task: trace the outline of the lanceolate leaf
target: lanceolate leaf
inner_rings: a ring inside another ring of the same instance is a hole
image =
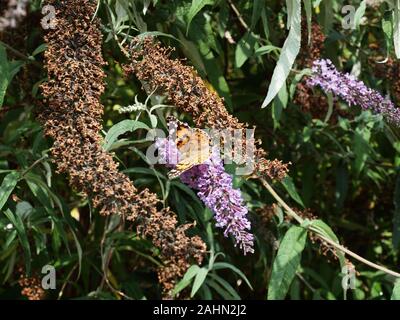
[[[310,43],[311,39],[311,35],[312,19],[312,7],[311,0],[304,0],[304,5],[306,14],[307,22],[308,39],[308,43]]]
[[[286,190],[293,200],[294,200],[303,207],[305,207],[303,202],[299,194],[298,193],[291,177],[287,176],[282,180],[282,185],[284,186]]]
[[[187,30],[187,34],[190,27],[191,22],[193,19],[200,11],[204,6],[209,5],[214,3],[214,0],[192,0],[192,4],[189,11],[188,15]]]
[[[24,62],[18,61],[8,61],[5,47],[1,44],[0,45],[0,108],[1,108],[3,104],[6,91],[11,81],[14,76],[19,70],[23,63]]]
[[[103,147],[106,151],[109,151],[113,143],[117,141],[118,137],[119,136],[127,132],[132,132],[138,129],[144,129],[149,130],[150,128],[145,124],[139,121],[131,120],[124,120],[120,122],[111,127],[106,135]]]
[[[388,12],[385,12],[382,18],[382,29],[384,33],[385,37],[386,48],[387,52],[387,57],[390,53],[390,51],[393,45],[392,43],[393,35],[393,16],[391,11],[386,11]]]
[[[21,219],[18,215],[14,215],[11,211],[12,210],[7,209],[4,213],[15,228],[17,232],[25,257],[24,258],[26,270],[25,270],[27,274],[30,274],[31,268],[31,252],[27,234],[25,228],[25,227]]]
[[[394,44],[396,56],[399,60],[400,58],[400,0],[395,0],[394,14],[393,17],[393,32]]]
[[[357,174],[358,174],[362,171],[367,160],[369,156],[370,147],[369,142],[371,135],[370,129],[366,127],[357,128],[354,135],[353,144],[354,154],[355,152],[354,168]]]
[[[295,60],[300,50],[301,38],[301,0],[290,0],[291,6],[290,15],[290,30],[281,52],[278,62],[273,73],[267,95],[262,105],[262,108],[267,107],[274,98],[285,83]]]
[[[253,3],[253,7],[251,23],[250,29],[253,30],[255,27],[260,17],[262,12],[263,6],[265,6],[265,2],[262,0],[254,0]]]
[[[235,53],[235,64],[237,68],[240,68],[247,60],[247,59],[253,55],[255,43],[256,43],[256,38],[252,37],[250,33],[246,33],[243,37],[238,43]]]
[[[177,284],[173,290],[173,295],[177,294],[178,293],[189,285],[200,269],[201,268],[197,265],[192,265],[186,272],[183,278]]]
[[[297,270],[300,264],[302,251],[304,250],[307,234],[306,230],[297,226],[292,226],[285,235],[281,243],[276,257],[274,262],[271,276],[268,288],[268,300],[280,300],[285,298]]]
[[[400,300],[400,280],[397,280],[394,287],[391,298],[391,300]]]
[[[0,109],[3,104],[5,94],[8,86],[9,80],[8,64],[6,52],[6,49],[0,43]]]
[[[249,287],[249,288],[253,290],[253,289],[249,281],[242,271],[241,271],[237,268],[231,264],[224,262],[216,262],[213,266],[213,270],[224,269],[230,269],[240,276],[246,283]]]
[[[356,28],[358,28],[360,24],[361,20],[365,13],[366,9],[366,2],[367,1],[363,0],[360,4],[355,13],[354,20],[354,24]]]
[[[206,278],[208,273],[208,269],[204,268],[200,268],[197,273],[195,278],[191,292],[191,297],[193,297],[200,288],[204,282]]]
[[[0,210],[1,210],[17,184],[19,177],[19,173],[15,171],[12,172],[6,175],[0,187]]]

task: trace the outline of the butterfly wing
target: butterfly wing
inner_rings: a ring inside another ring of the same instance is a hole
[[[199,129],[191,129],[188,125],[181,122],[177,120],[174,120],[177,122],[176,131],[176,144],[181,156],[180,160],[174,169],[173,169],[168,173],[168,177],[171,179],[175,178],[179,176],[184,172],[192,168],[197,165],[204,163],[210,156],[210,139],[207,133]]]

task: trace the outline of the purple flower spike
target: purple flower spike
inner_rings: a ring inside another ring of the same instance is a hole
[[[322,59],[314,61],[312,69],[313,74],[308,81],[308,86],[319,86],[326,92],[330,92],[340,97],[350,105],[357,105],[366,110],[370,110],[376,114],[382,114],[390,122],[396,125],[400,125],[400,109],[395,107],[395,106],[389,99],[385,98],[377,91],[368,87],[354,76],[347,73],[340,73],[329,59]]]
[[[214,148],[211,156],[207,161],[188,170],[181,174],[181,181],[193,189],[197,190],[197,194],[202,201],[214,214],[216,222],[216,226],[224,229],[224,237],[232,235],[235,240],[235,246],[238,245],[243,251],[244,255],[254,252],[254,236],[249,231],[251,227],[247,216],[248,210],[243,201],[240,190],[233,188],[232,177],[224,171],[223,163],[218,150]],[[163,161],[168,162],[165,157],[169,154],[174,154],[179,151],[171,145],[174,143],[167,139],[157,142],[160,157]]]

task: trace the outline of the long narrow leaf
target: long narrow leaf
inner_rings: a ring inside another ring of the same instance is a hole
[[[262,108],[266,107],[272,101],[284,84],[289,74],[300,49],[301,39],[301,0],[290,0],[292,4],[290,14],[291,12],[290,23],[290,29],[289,34],[285,42],[283,47],[277,64],[274,70],[273,74],[268,91],[267,95],[262,105]]]
[[[0,210],[1,210],[11,194],[17,184],[19,177],[19,173],[15,171],[12,172],[6,175],[0,187]]]
[[[12,210],[7,209],[4,213],[11,223],[12,223],[16,230],[23,250],[26,270],[26,274],[30,275],[31,269],[31,251],[25,227],[21,219],[18,215],[14,215],[11,211]]]
[[[274,262],[268,290],[268,300],[279,300],[284,299],[290,287],[291,283],[295,276],[296,271],[300,265],[301,254],[305,246],[307,234],[306,230],[297,226],[292,226],[285,235],[280,246]]]

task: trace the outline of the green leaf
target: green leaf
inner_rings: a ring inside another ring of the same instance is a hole
[[[240,39],[236,47],[235,54],[235,64],[236,68],[240,68],[247,60],[247,59],[253,55],[254,51],[254,47],[256,43],[256,39],[248,32]]]
[[[188,34],[190,26],[191,23],[193,19],[201,10],[204,6],[214,4],[214,0],[192,0],[192,4],[189,10],[188,14],[188,18],[187,25],[186,34]]]
[[[366,0],[363,0],[358,7],[355,13],[354,18],[354,24],[355,28],[358,28],[360,24],[361,20],[361,19],[364,15],[366,10]]]
[[[395,207],[393,219],[393,234],[392,239],[393,249],[398,250],[400,243],[400,175],[397,176],[396,183],[394,193],[394,207]]]
[[[287,105],[288,101],[288,94],[287,89],[285,84],[279,91],[278,95],[276,96],[272,105],[272,116],[274,123],[274,129],[278,128],[279,127],[279,123],[283,109],[285,109]]]
[[[303,252],[306,242],[307,234],[306,229],[293,225],[286,233],[281,243],[276,257],[273,264],[272,272],[268,288],[268,300],[280,300],[284,299],[295,276],[296,271],[300,265],[302,250]]]
[[[0,210],[1,210],[11,194],[17,184],[19,177],[20,176],[18,172],[14,171],[6,175],[0,187]]]
[[[8,72],[8,64],[6,52],[5,48],[0,43],[0,108],[2,107],[4,99],[9,82],[8,77],[9,79]]]
[[[356,174],[358,174],[362,171],[367,160],[369,156],[370,147],[369,142],[371,135],[371,130],[366,127],[361,127],[363,128],[358,127],[355,132],[353,142],[353,148],[355,156],[354,167]]]
[[[191,282],[191,281],[196,275],[199,272],[200,268],[198,265],[192,265],[186,272],[184,276],[176,285],[173,290],[173,295],[175,295],[181,291],[188,286]]]
[[[31,271],[31,252],[27,234],[25,228],[25,227],[21,219],[18,215],[14,215],[11,211],[12,210],[7,209],[4,213],[6,216],[16,229],[24,254],[26,273],[29,275]]]
[[[132,168],[131,168],[123,170],[124,173],[133,173],[137,174],[138,173],[144,175],[151,175],[165,180],[166,178],[164,175],[154,170],[149,168],[139,167],[134,167]]]
[[[228,300],[232,300],[232,298],[228,292],[217,282],[212,279],[207,279],[207,282],[206,280],[205,285],[214,289],[223,299]]]
[[[267,12],[267,8],[265,5],[262,9],[261,13],[261,17],[262,21],[263,30],[265,37],[266,38],[268,39],[270,34],[269,25],[268,17]]]
[[[390,51],[392,47],[393,29],[393,15],[391,11],[387,11],[383,14],[382,21],[382,29],[384,33],[386,46],[387,56],[390,54]]]
[[[29,202],[25,201],[20,201],[22,202],[18,202],[16,206],[16,215],[20,217],[22,221],[23,220],[24,220],[32,213],[33,209],[32,205]]]
[[[19,61],[8,61],[7,56],[6,49],[0,42],[0,108],[1,108],[3,104],[6,91],[12,79],[19,70],[20,68],[24,63],[25,62]]]
[[[393,38],[394,42],[395,52],[397,58],[400,59],[400,0],[395,0],[395,4],[393,16]]]
[[[303,202],[293,182],[293,180],[290,176],[286,176],[282,181],[282,184],[293,200],[295,201],[303,207],[305,207]]]
[[[189,58],[196,69],[203,77],[207,74],[205,66],[198,48],[195,43],[186,39],[181,31],[179,29],[177,30],[181,46],[181,48],[185,56]]]
[[[266,46],[262,46],[256,49],[254,54],[256,57],[264,55],[269,53],[273,51],[280,51],[281,49],[281,48],[271,45],[264,45]]]
[[[213,270],[226,269],[230,269],[241,277],[246,283],[249,287],[249,288],[253,290],[253,289],[249,281],[242,271],[240,270],[236,267],[229,263],[223,262],[217,262],[213,264]]]
[[[114,142],[116,142],[119,136],[127,132],[134,132],[135,130],[142,129],[150,130],[150,128],[144,123],[139,121],[133,120],[123,120],[110,128],[106,135],[103,147],[106,151],[110,150]]]
[[[208,273],[208,269],[204,268],[200,268],[197,272],[192,288],[190,297],[191,296],[192,298],[200,288],[204,282],[206,278]]]
[[[334,16],[333,4],[333,0],[326,0],[322,1],[322,21],[324,28],[324,32],[325,34],[329,34],[331,32],[333,24]]]
[[[397,280],[394,287],[391,297],[391,300],[400,300],[400,280]]]
[[[309,44],[311,43],[311,39],[312,35],[311,36],[312,20],[312,7],[311,0],[304,0],[304,6],[306,14],[307,23],[308,43]]]
[[[317,219],[318,220],[312,220],[310,226],[311,229],[315,228],[315,229],[319,231],[322,235],[338,244],[340,244],[338,238],[331,228],[331,227],[321,220]],[[346,264],[346,262],[344,254],[342,251],[336,250],[336,253],[339,259],[340,264],[342,269]]]
[[[284,44],[278,61],[273,73],[267,95],[262,105],[262,108],[267,107],[274,98],[285,83],[300,49],[301,39],[301,0],[289,0],[288,3],[291,3],[290,17],[290,29],[289,34]]]
[[[253,30],[261,16],[262,10],[265,5],[265,1],[263,0],[254,0],[253,3],[252,17],[251,22],[250,29]]]
[[[44,43],[42,44],[36,48],[32,54],[33,57],[45,51],[46,49],[47,51],[47,47],[48,47],[46,43]]]
[[[231,300],[241,300],[240,297],[234,288],[224,279],[217,275],[213,273],[210,273],[209,276],[215,281],[211,281],[212,282],[216,281],[215,282],[219,284],[219,285],[227,292],[223,294],[224,299]],[[208,280],[207,283],[211,284],[210,283],[210,280]],[[221,291],[220,291],[221,293],[223,292]]]
[[[143,39],[150,36],[152,37],[156,37],[161,36],[173,39],[180,43],[181,43],[179,39],[170,34],[165,33],[157,31],[145,31],[147,32],[143,32],[137,36],[139,39]]]
[[[328,108],[326,116],[325,115],[324,123],[328,123],[329,120],[333,112],[333,106],[334,102],[333,100],[333,96],[332,92],[328,92],[327,95],[328,104]]]

